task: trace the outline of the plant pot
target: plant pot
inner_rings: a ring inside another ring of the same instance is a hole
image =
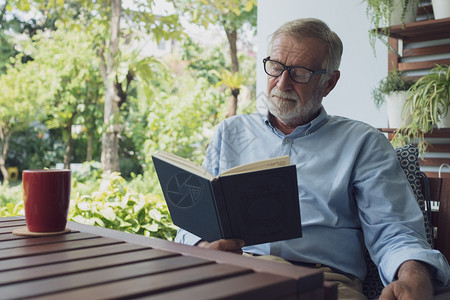
[[[447,115],[441,118],[440,119],[437,125],[439,129],[440,128],[450,128],[450,109],[447,113]]]
[[[393,0],[394,4],[394,9],[391,15],[390,22],[390,26],[398,25],[402,24],[402,18],[403,4],[404,0]],[[416,20],[418,9],[418,3],[415,1],[409,1],[408,6],[403,22],[405,24],[413,22],[417,21]],[[449,1],[447,0],[442,0],[445,1]]]
[[[409,109],[404,109],[404,105],[406,100],[408,96],[408,92],[404,91],[397,92],[393,92],[387,95],[386,94],[386,99],[388,118],[388,124],[389,128],[398,128],[411,122],[411,119]]]
[[[448,0],[432,0],[432,6],[435,20],[436,19],[450,18],[450,1]]]

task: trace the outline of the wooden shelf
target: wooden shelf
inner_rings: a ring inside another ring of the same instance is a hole
[[[439,128],[441,129],[436,128],[431,132],[425,134],[425,138],[449,138],[450,136],[450,128]],[[380,131],[384,133],[393,134],[396,132],[397,128],[379,128]]]
[[[389,30],[390,37],[410,42],[415,42],[448,38],[450,38],[450,17],[445,19],[436,19],[420,21],[409,23],[404,25],[404,28],[402,25],[398,25],[390,27]],[[386,28],[382,29],[378,29],[380,33],[386,32]]]
[[[422,71],[430,70],[437,65],[450,65],[450,59],[447,54],[450,52],[450,41],[443,43],[438,43],[434,42],[420,45],[419,43],[412,47],[408,45],[420,42],[428,42],[446,39],[450,39],[450,18],[443,19],[434,19],[414,22],[403,25],[392,26],[389,28],[377,29],[382,34],[389,32],[389,41],[390,49],[395,51],[388,51],[388,71],[392,71],[395,69],[401,71]],[[413,75],[411,77],[415,80],[421,77]],[[403,47],[401,47],[399,41],[402,41]],[[413,60],[408,59],[413,57]],[[401,51],[401,53],[396,52]]]
[[[437,65],[449,65],[450,41],[441,41],[444,39],[450,39],[450,18],[443,19],[429,19],[410,23],[403,25],[397,25],[386,28],[378,29],[378,32],[384,35],[389,34],[388,67],[389,72],[395,70],[408,72],[407,76],[415,80],[421,77],[420,74],[428,72]],[[450,164],[450,158],[447,157],[450,152],[450,128],[435,129],[431,132],[425,134],[425,138],[428,139],[431,144],[426,153],[433,154],[426,156],[419,161],[420,166],[427,170],[432,170],[424,172],[430,177],[438,177],[437,168],[443,164]],[[419,8],[418,13],[421,17],[419,19],[429,18],[432,11],[432,5],[427,5]],[[388,139],[391,140],[396,132],[396,128],[380,128],[381,132],[387,133]],[[443,172],[441,177],[450,177],[450,173]]]

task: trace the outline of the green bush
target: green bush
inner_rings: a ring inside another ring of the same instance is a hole
[[[166,205],[164,201],[160,196],[149,194],[130,192],[127,186],[127,182],[117,173],[113,173],[107,178],[103,179],[98,190],[90,195],[83,195],[77,194],[73,200],[72,198],[69,219],[76,222],[91,225],[114,229],[142,235],[165,239],[172,241],[176,234],[176,228],[172,222]]]
[[[5,183],[0,183],[0,217],[12,216],[23,215],[23,190],[21,184],[10,186],[8,182],[3,182]]]
[[[177,227],[173,225],[166,204],[161,195],[155,195],[151,193],[136,192],[129,187],[129,183],[117,173],[113,173],[103,178],[94,178],[81,180],[80,175],[74,176],[72,183],[71,206],[69,212],[69,220],[84,224],[103,227],[172,241],[176,234]],[[12,186],[0,183],[0,217],[24,215],[24,210],[22,185]],[[144,185],[144,179],[139,174],[134,180],[134,186]]]
[[[6,211],[11,211],[10,209],[8,210],[5,208],[8,204],[10,208],[14,206],[20,202],[23,198],[23,193],[22,184],[16,184],[12,185],[11,182],[5,182],[1,183],[0,181],[0,216],[7,216]]]

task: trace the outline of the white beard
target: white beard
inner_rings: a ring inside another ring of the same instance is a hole
[[[314,118],[321,107],[321,99],[320,95],[321,89],[318,88],[312,97],[306,101],[300,102],[299,96],[293,92],[286,92],[280,91],[275,85],[271,91],[267,103],[269,112],[284,124],[290,126],[303,125],[309,122]],[[277,99],[282,98],[283,100]]]

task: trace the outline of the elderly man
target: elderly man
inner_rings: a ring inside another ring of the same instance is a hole
[[[203,166],[215,175],[234,166],[281,155],[289,155],[291,162],[297,166],[299,194],[303,233],[303,238],[245,247],[240,240],[233,239],[206,242],[180,228],[176,241],[187,244],[228,251],[242,251],[256,255],[273,255],[296,264],[305,265],[321,265],[326,279],[339,281],[339,299],[365,299],[361,292],[361,282],[366,274],[364,252],[366,246],[379,269],[381,278],[386,286],[380,299],[432,299],[433,289],[449,285],[450,269],[448,263],[442,254],[431,249],[425,238],[423,217],[390,143],[379,131],[361,122],[327,114],[321,100],[332,91],[340,77],[339,65],[343,49],[341,40],[325,23],[316,19],[300,19],[286,23],[271,36],[270,55],[262,61],[268,77],[267,113],[235,116],[224,121],[220,124],[208,148]]]

